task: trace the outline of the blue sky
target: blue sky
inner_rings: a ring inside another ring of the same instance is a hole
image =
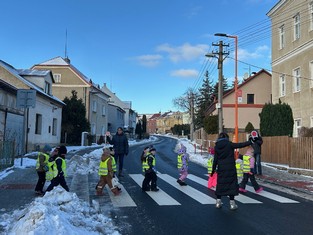
[[[11,0],[2,2],[0,18],[1,26],[0,49],[0,59],[10,64],[16,68],[29,68],[34,65],[58,56],[64,57],[66,36],[67,30],[67,52],[72,64],[93,81],[101,86],[104,82],[121,100],[132,101],[132,108],[140,114],[174,111],[178,110],[173,105],[172,99],[183,95],[189,87],[196,90],[201,86],[205,70],[209,71],[210,79],[216,82],[218,74],[215,58],[207,59],[204,54],[217,50],[211,45],[221,40],[229,45],[230,55],[224,62],[224,75],[231,83],[234,77],[234,40],[214,36],[215,33],[225,33],[238,36],[238,75],[239,80],[245,72],[258,72],[260,68],[271,69],[271,54],[270,21],[266,14],[277,2],[277,0],[221,0],[217,1],[201,0],[59,0],[50,1],[30,0]]]

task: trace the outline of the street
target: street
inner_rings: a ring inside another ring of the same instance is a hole
[[[113,205],[112,214],[115,214],[115,222],[125,229],[120,233],[125,234],[244,234],[310,234],[313,230],[313,226],[311,222],[311,212],[313,208],[313,203],[298,197],[267,188],[259,195],[255,193],[252,187],[247,188],[249,192],[235,198],[239,207],[237,211],[230,211],[228,198],[223,198],[224,205],[221,209],[215,209],[215,196],[214,191],[206,187],[207,179],[205,168],[196,164],[190,163],[189,167],[188,186],[180,186],[177,182],[178,172],[176,167],[177,155],[173,150],[176,144],[176,140],[169,138],[160,137],[158,142],[153,144],[157,151],[156,168],[158,172],[158,182],[159,192],[142,192],[141,187],[142,178],[140,156],[143,146],[134,146],[130,148],[130,153],[125,160],[125,177],[119,179],[124,188],[122,194],[117,198],[112,197]],[[91,187],[93,191],[97,177]]]

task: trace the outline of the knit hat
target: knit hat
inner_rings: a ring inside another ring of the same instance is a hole
[[[66,146],[63,145],[59,147],[59,153],[60,155],[67,154],[67,150]]]
[[[46,152],[51,152],[52,149],[50,145],[46,144],[43,148],[43,151]]]
[[[151,148],[150,151],[150,152],[155,151],[157,150],[155,148]]]

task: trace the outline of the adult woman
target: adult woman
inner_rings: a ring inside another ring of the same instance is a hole
[[[241,143],[233,143],[229,141],[229,137],[227,133],[220,133],[215,145],[214,150],[215,150],[212,170],[211,177],[216,170],[218,176],[217,179],[217,184],[215,193],[217,197],[216,204],[216,208],[222,208],[221,196],[229,196],[230,200],[230,209],[235,210],[239,207],[235,204],[234,197],[239,194],[239,189],[236,170],[235,161],[234,150],[238,148],[242,148],[251,145],[251,142],[249,141]]]

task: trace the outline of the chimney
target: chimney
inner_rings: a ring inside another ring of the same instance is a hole
[[[69,64],[70,64],[70,60],[67,56],[64,60]]]

